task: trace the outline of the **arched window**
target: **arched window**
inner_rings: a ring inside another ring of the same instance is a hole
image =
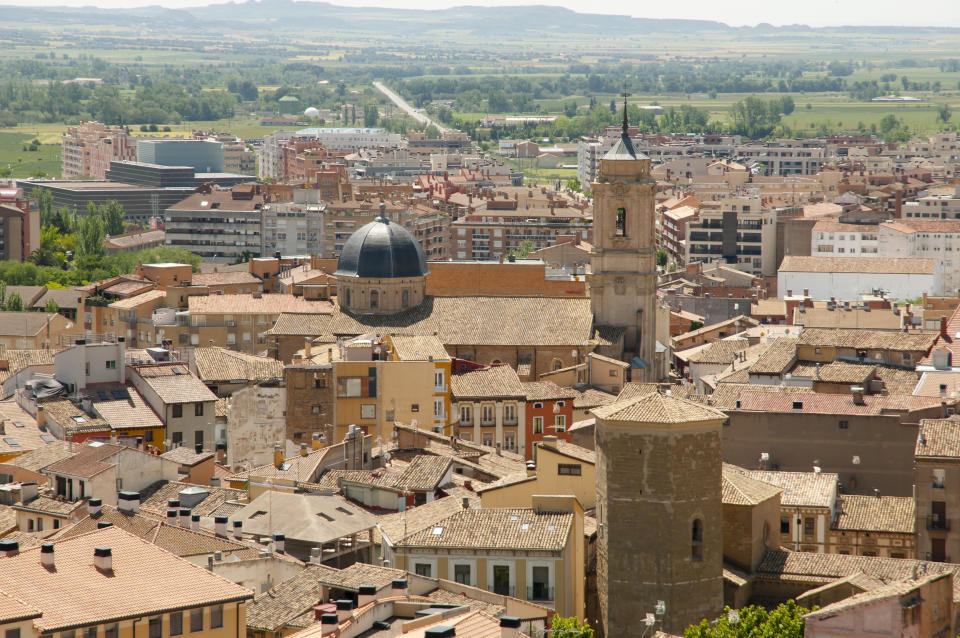
[[[409,290],[403,290],[401,296],[401,302],[402,308],[407,308],[409,305]]]
[[[378,307],[379,295],[378,291],[372,290],[370,293],[370,309],[374,309]]]
[[[621,207],[616,210],[615,236],[626,236],[625,229],[625,208]]]
[[[552,370],[554,371],[559,370],[563,367],[563,363],[562,362],[559,358],[555,358],[552,362]]]
[[[495,358],[491,360],[491,365],[498,365],[502,363],[501,359]]]
[[[703,525],[701,519],[695,519],[692,523],[692,534],[691,559],[697,561],[702,560]]]

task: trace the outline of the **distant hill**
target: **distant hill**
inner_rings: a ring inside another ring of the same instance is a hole
[[[234,2],[176,10],[155,6],[130,9],[101,9],[93,7],[35,7],[0,5],[7,26],[36,24],[53,25],[70,23],[125,26],[162,23],[167,26],[208,32],[220,28],[243,30],[248,28],[261,29],[266,25],[309,31],[329,30],[382,33],[395,35],[467,30],[477,33],[487,32],[500,36],[512,34],[589,33],[636,36],[657,33],[692,33],[710,31],[743,34],[809,31],[835,31],[889,33],[956,32],[960,29],[936,27],[832,27],[816,29],[803,25],[776,27],[766,24],[749,27],[731,27],[720,22],[700,20],[632,18],[625,16],[579,13],[565,8],[540,5],[504,7],[465,6],[442,10],[413,10],[386,8],[359,8],[339,6],[326,2],[295,2],[291,0],[263,0],[259,2]]]

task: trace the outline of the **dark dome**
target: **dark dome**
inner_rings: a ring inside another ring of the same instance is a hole
[[[419,243],[405,228],[382,217],[378,217],[375,221],[368,223],[353,233],[343,247],[335,274],[341,276],[368,278],[400,278],[426,276],[428,272],[425,255]]]

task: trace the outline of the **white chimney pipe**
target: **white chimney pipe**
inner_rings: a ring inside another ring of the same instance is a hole
[[[242,539],[243,535],[242,526],[242,520],[233,520],[233,533],[234,537],[238,539]]]
[[[195,531],[199,531],[200,527],[200,515],[191,515],[190,523],[191,522],[190,528]]]
[[[215,536],[222,538],[227,538],[227,526],[228,520],[226,516],[216,516],[214,520],[215,524]]]
[[[363,585],[359,587],[358,594],[358,608],[361,608],[370,603],[376,598],[377,588],[371,585]]]
[[[55,564],[54,545],[51,543],[43,543],[41,547],[41,564],[45,567],[49,569],[55,568]]]
[[[88,513],[90,517],[94,517],[99,516],[102,506],[102,500],[98,498],[92,498],[88,500]]]
[[[336,605],[338,621],[341,624],[352,616],[353,601],[349,599],[341,599],[336,601]]]
[[[503,616],[500,619],[501,638],[518,638],[520,634],[520,629],[521,621],[519,617]]]
[[[94,565],[96,569],[102,572],[112,571],[112,550],[108,547],[96,547],[94,554]]]

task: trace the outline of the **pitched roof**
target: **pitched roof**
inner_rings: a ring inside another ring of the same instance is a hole
[[[938,337],[938,333],[908,333],[877,330],[810,328],[804,330],[796,342],[798,346],[830,347],[900,351],[929,351]]]
[[[572,388],[560,386],[552,381],[546,380],[545,381],[521,382],[525,391],[527,401],[573,399],[577,398],[579,393]]]
[[[947,419],[921,419],[915,450],[915,458],[960,458],[960,419],[954,418]]]
[[[8,595],[0,591],[0,625],[41,617],[42,612],[28,605],[24,602],[14,597]]]
[[[749,478],[775,486],[782,489],[781,504],[785,506],[800,506],[829,508],[833,505],[837,489],[838,475],[834,473],[798,472],[751,470],[728,465],[732,471],[741,473]]]
[[[282,312],[274,323],[273,327],[262,334],[271,335],[308,336],[315,337],[324,334],[331,319],[329,314],[310,314]]]
[[[753,374],[776,375],[783,374],[796,359],[796,351],[797,339],[790,337],[778,337],[756,361],[748,367],[749,372]]]
[[[173,555],[152,544],[116,527],[110,527],[55,543],[56,570],[49,570],[39,561],[40,547],[29,548],[12,557],[0,558],[0,589],[8,595],[27,600],[44,615],[32,622],[42,633],[82,625],[95,624],[150,615],[171,609],[197,607],[252,598],[253,592]],[[112,569],[106,573],[92,565],[95,547],[109,547],[112,551]],[[82,595],[65,595],[65,592],[82,592]]]
[[[522,398],[526,396],[524,384],[520,380],[515,370],[507,364],[500,364],[451,375],[451,396],[459,399],[479,397],[505,397]]]
[[[192,274],[190,283],[194,286],[242,285],[246,283],[256,287],[263,282],[248,271],[220,271],[219,269],[215,272],[198,272]]]
[[[331,334],[341,336],[352,336],[377,332],[382,334],[393,333],[435,334],[444,345],[500,345],[585,346],[590,340],[593,319],[589,299],[579,298],[458,296],[460,297],[429,297],[416,307],[394,315],[354,315],[337,306],[326,330]]]
[[[188,309],[191,315],[198,314],[227,314],[231,315],[248,314],[257,314],[278,315],[282,313],[304,313],[329,315],[333,309],[331,302],[309,300],[288,294],[225,294],[223,295],[196,295],[188,298]]]
[[[82,478],[91,478],[115,466],[116,462],[109,459],[121,451],[122,446],[113,444],[104,443],[93,445],[87,445],[77,449],[74,455],[52,464],[44,468],[44,473],[67,475]]]
[[[388,543],[395,543],[401,540],[405,534],[413,534],[433,526],[439,521],[463,509],[462,498],[446,496],[402,512],[391,513],[380,517],[378,523],[378,528],[382,536],[385,536]],[[476,497],[469,500],[470,507],[480,507],[480,499]]]
[[[646,383],[630,382],[625,384],[619,393],[614,402],[609,402],[605,405],[611,403],[629,400],[657,392],[659,387],[657,383]]]
[[[202,516],[213,516],[223,504],[229,501],[240,501],[246,499],[246,491],[206,485],[195,485],[188,483],[176,481],[170,481],[156,489],[142,500],[141,510],[151,510],[158,513],[165,513],[169,500],[180,500],[182,491],[192,492],[191,498],[199,500],[191,508],[193,513]]]
[[[340,496],[324,496],[312,494],[297,494],[273,491],[266,491],[234,515],[235,520],[243,520],[243,533],[265,536],[275,532],[284,533],[288,539],[308,542],[316,544],[359,533],[376,526],[376,518]]]
[[[3,462],[2,464],[18,467],[29,471],[38,472],[47,466],[74,455],[72,451],[70,451],[68,442],[57,440],[43,447],[30,451]]]
[[[247,605],[247,628],[254,630],[273,632],[278,631],[295,618],[309,611],[322,599],[323,587],[319,581],[320,576],[326,572],[339,571],[334,568],[310,564],[293,576],[279,583],[267,591],[257,595],[252,602]]]
[[[804,619],[810,619],[829,618],[843,611],[866,605],[870,605],[885,599],[894,597],[899,598],[914,592],[919,592],[920,588],[927,584],[940,579],[950,577],[945,572],[918,579],[914,578],[892,582],[826,605],[819,609],[810,612],[804,615]]]
[[[306,456],[298,455],[284,459],[283,463],[278,467],[272,463],[256,467],[230,476],[229,480],[234,482],[252,479],[285,479],[294,481],[307,482],[311,481],[324,458],[331,448],[327,447],[319,450],[310,451]]]
[[[864,395],[860,403],[855,402],[852,394],[837,394],[819,393],[808,390],[788,392],[773,392],[752,386],[740,392],[738,410],[779,413],[849,415],[878,415],[929,409],[940,405],[939,397],[924,397],[902,394],[878,395]]]
[[[937,260],[921,258],[898,258],[846,257],[799,256],[792,255],[783,257],[778,272],[797,272],[869,274],[934,274],[937,269]]]
[[[17,455],[37,449],[41,449],[56,442],[51,435],[40,429],[35,419],[18,404],[12,401],[1,401],[0,406],[0,456]]]
[[[4,348],[0,348],[0,360],[6,360],[7,364],[6,369],[0,370],[0,383],[4,382],[15,375],[24,368],[31,365],[40,365],[53,366],[55,350],[10,349]]]
[[[711,407],[688,400],[657,392],[595,408],[592,413],[601,420],[667,424],[677,424],[698,422],[723,421],[727,418],[724,413]]]
[[[412,459],[407,467],[397,480],[395,486],[401,489],[416,491],[431,491],[440,486],[442,480],[452,464],[452,459],[448,457],[441,457],[433,455],[417,455]]]
[[[543,442],[538,442],[538,449],[542,452],[555,453],[590,464],[596,465],[596,452],[568,442],[558,438],[554,446],[547,445]]]
[[[722,474],[722,504],[739,505],[756,505],[776,496],[781,493],[781,489],[769,483],[752,478],[743,472],[740,468],[724,463]]]
[[[730,364],[738,353],[745,350],[749,347],[749,340],[740,338],[732,338],[728,339],[721,339],[713,342],[706,348],[696,353],[687,360],[691,363],[712,364]]]
[[[110,303],[109,307],[114,309],[125,310],[132,309],[144,304],[151,303],[160,302],[166,299],[166,291],[157,289],[148,291]]]
[[[833,529],[842,530],[870,531],[914,534],[916,521],[916,509],[915,500],[911,497],[850,495],[839,495],[837,499],[837,517]]]
[[[136,372],[143,380],[158,396],[166,404],[191,403],[197,402],[216,401],[217,398],[198,377],[192,374],[184,364],[158,365],[133,366]]]
[[[137,428],[159,428],[164,426],[163,422],[146,402],[140,393],[132,386],[117,385],[99,386],[97,390],[87,390],[91,397],[94,411],[103,419],[108,422],[112,429]]]
[[[197,376],[206,383],[237,381],[255,381],[283,376],[283,363],[275,359],[248,354],[219,347],[198,347],[193,350],[194,363]]]
[[[45,329],[49,323],[58,317],[63,320],[62,316],[55,313],[33,312],[0,311],[0,335],[33,337]]]
[[[341,570],[324,570],[318,575],[318,579],[321,584],[351,591],[357,591],[361,586],[368,585],[376,587],[380,589],[392,583],[394,579],[407,577],[407,573],[403,570],[395,569],[361,562],[357,562],[350,566]]]
[[[479,509],[462,509],[439,521],[433,526],[408,535],[395,543],[395,547],[432,547],[474,549],[506,549],[560,551],[566,544],[573,521],[573,513],[541,513],[529,508]]]
[[[214,457],[214,452],[208,451],[199,453],[189,446],[180,446],[167,451],[160,457],[175,462],[181,465],[192,466],[196,465],[201,462]]]
[[[432,335],[390,335],[390,341],[399,360],[404,361],[426,361],[430,359],[437,361],[449,361],[450,357],[440,340]]]
[[[611,403],[617,400],[617,396],[613,394],[594,388],[587,387],[581,390],[575,389],[576,395],[574,402],[574,408],[587,409]]]

